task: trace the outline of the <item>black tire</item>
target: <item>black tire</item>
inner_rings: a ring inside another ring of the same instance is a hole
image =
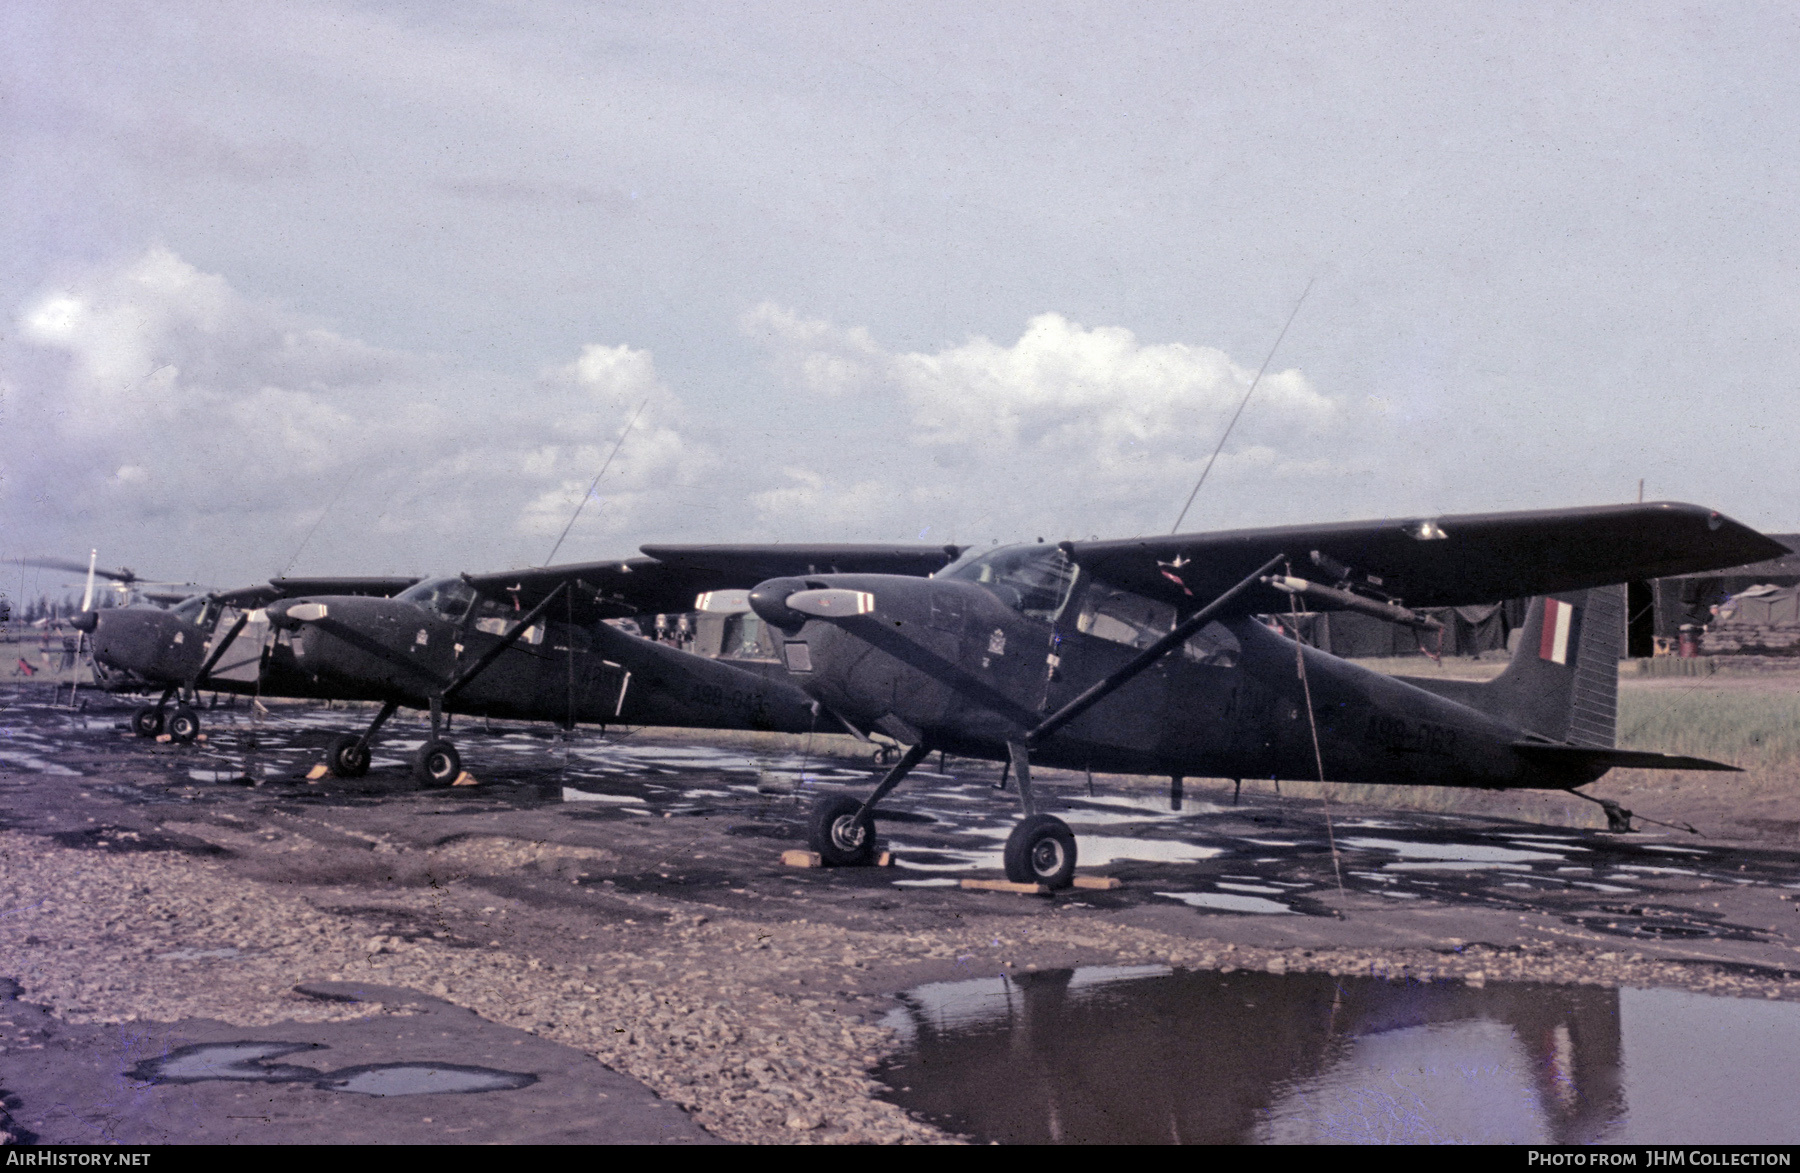
[[[461,773],[460,755],[449,741],[426,742],[414,755],[412,768],[415,779],[423,786],[430,787],[450,786]]]
[[[154,738],[162,732],[164,723],[163,711],[156,705],[145,705],[136,710],[131,720],[131,727],[134,733],[143,738]]]
[[[1043,884],[1054,890],[1069,887],[1073,881],[1077,858],[1075,838],[1068,826],[1056,816],[1039,814],[1028,817],[1019,823],[1008,838],[1004,851],[1004,862],[1007,878],[1012,882]]]
[[[865,866],[873,862],[877,840],[872,815],[857,821],[856,816],[862,805],[856,798],[842,794],[822,796],[814,802],[809,821],[809,844],[826,866]]]
[[[337,737],[330,744],[327,750],[325,764],[332,775],[342,778],[354,778],[366,775],[370,767],[371,751],[358,735],[350,734]]]
[[[184,704],[177,705],[169,715],[166,724],[166,729],[173,743],[185,744],[193,742],[200,732],[200,719],[193,709]]]

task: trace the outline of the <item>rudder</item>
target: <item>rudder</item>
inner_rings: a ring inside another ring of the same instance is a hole
[[[1533,599],[1508,668],[1483,689],[1479,707],[1534,734],[1558,743],[1595,748],[1612,748],[1616,742],[1618,666],[1625,642],[1625,586],[1618,585]]]

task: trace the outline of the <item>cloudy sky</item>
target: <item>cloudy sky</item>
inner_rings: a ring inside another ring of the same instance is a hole
[[[0,557],[101,551],[102,563],[227,585],[280,573],[474,571],[543,562],[634,413],[639,413],[557,559],[614,557],[650,540],[989,540],[1165,532],[1303,290],[1312,287],[1184,529],[1622,501],[1637,495],[1702,502],[1769,530],[1800,529],[1791,436],[1800,420],[1799,140],[1800,13],[1790,5],[852,4],[105,3],[14,0],[0,54]]]

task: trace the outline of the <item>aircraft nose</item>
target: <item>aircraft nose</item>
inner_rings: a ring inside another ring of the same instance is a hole
[[[750,591],[748,598],[749,605],[756,614],[774,627],[788,631],[796,631],[806,623],[807,616],[790,608],[787,604],[788,597],[808,590],[805,580],[798,578],[778,578],[765,581]]]
[[[272,627],[281,630],[295,631],[302,623],[315,621],[325,618],[329,613],[329,605],[322,603],[291,599],[276,601],[264,609]]]
[[[98,625],[99,615],[98,611],[83,611],[71,617],[69,621],[71,626],[83,633],[93,633]]]

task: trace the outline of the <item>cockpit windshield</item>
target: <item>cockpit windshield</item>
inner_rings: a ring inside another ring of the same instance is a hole
[[[460,578],[444,577],[421,581],[396,596],[396,600],[412,603],[450,620],[461,620],[475,596],[474,590]]]
[[[1075,567],[1057,546],[1038,545],[1000,548],[956,564],[940,573],[940,577],[964,580],[981,585],[1011,607],[1030,617],[1046,619],[1055,617],[1066,601],[1075,579]]]
[[[173,608],[172,612],[179,620],[201,626],[206,622],[208,607],[211,601],[207,596],[201,595],[188,598]]]

